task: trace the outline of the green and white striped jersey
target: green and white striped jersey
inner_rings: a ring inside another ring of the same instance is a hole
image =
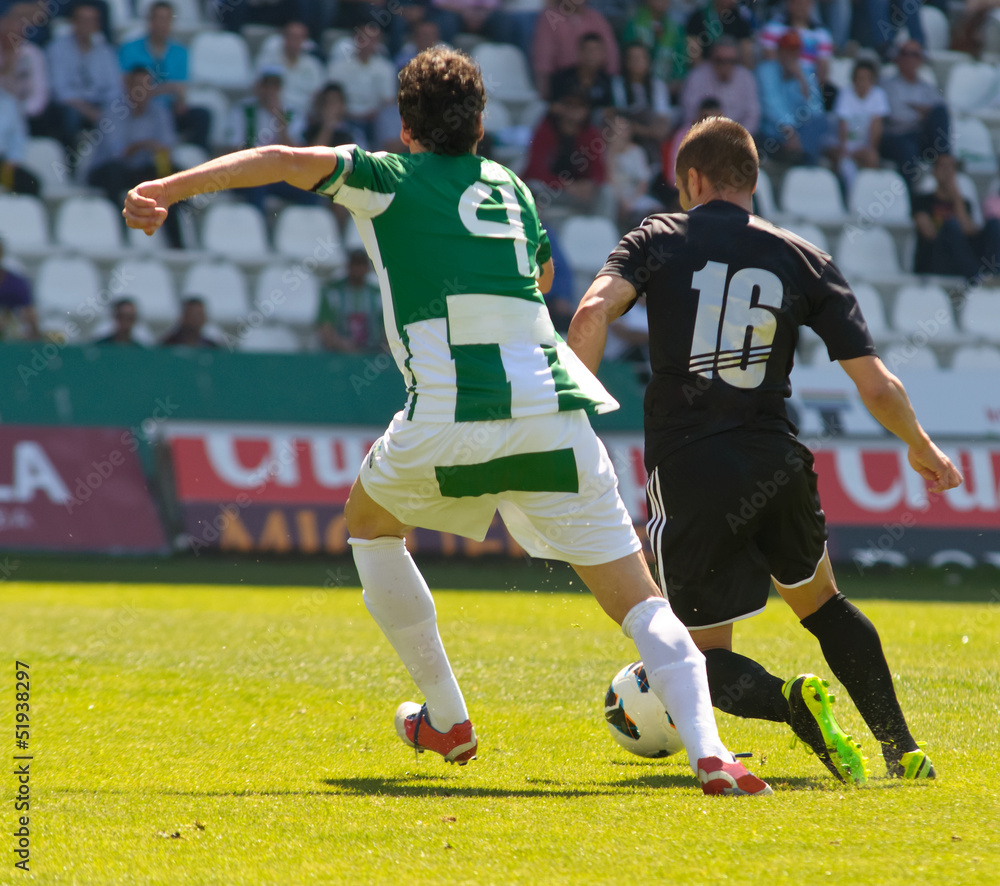
[[[471,154],[448,156],[430,153],[403,155],[367,152],[350,144],[336,149],[336,169],[314,189],[348,209],[354,217],[380,282],[387,339],[408,388],[405,415],[413,421],[454,422],[503,419],[581,409],[598,414],[619,408],[617,403],[555,332],[536,282],[540,266],[550,257],[550,248],[529,190],[511,171],[494,162]]]

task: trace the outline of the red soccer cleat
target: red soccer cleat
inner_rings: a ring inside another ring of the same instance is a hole
[[[746,796],[765,796],[774,793],[768,784],[751,773],[739,762],[728,763],[717,757],[713,756],[699,759],[697,764],[698,774],[704,794],[712,796],[717,795]]]
[[[419,753],[428,750],[441,754],[447,762],[463,765],[476,757],[478,743],[470,719],[452,726],[450,730],[443,733],[436,730],[431,726],[425,705],[418,705],[413,702],[404,702],[398,708],[395,717],[396,732],[402,740]]]

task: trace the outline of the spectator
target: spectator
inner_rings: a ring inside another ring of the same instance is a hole
[[[395,108],[398,84],[396,67],[384,54],[380,30],[371,35],[367,31],[358,33],[353,41],[341,41],[328,65],[328,80],[342,84],[345,93],[349,120],[363,130],[369,143],[378,147],[385,140],[399,133],[398,113]]]
[[[643,147],[651,161],[658,156],[659,146],[669,133],[671,118],[670,98],[666,83],[653,73],[649,51],[643,44],[633,43],[625,46],[623,58],[623,73],[612,80],[612,93],[616,109],[627,117],[631,124],[633,135],[637,143]]]
[[[430,0],[429,17],[438,24],[442,37],[446,43],[452,43],[458,33],[466,33],[478,35],[489,41],[499,41],[508,31],[505,21],[505,14],[501,7],[500,0]]]
[[[675,94],[679,93],[681,83],[687,72],[688,62],[685,30],[671,14],[671,0],[645,0],[626,24],[623,33],[623,43],[627,46],[637,44],[644,46],[651,58],[651,69],[654,77],[670,85]],[[624,62],[627,68],[627,57]]]
[[[1000,256],[1000,220],[991,218],[980,227],[973,219],[971,206],[961,193],[958,185],[956,160],[949,154],[939,154],[934,161],[933,172],[936,184],[934,192],[914,196],[912,210],[917,233],[914,269],[916,273],[961,276],[971,281],[995,266]]]
[[[61,138],[68,148],[75,150],[82,129],[94,128],[112,101],[120,96],[122,88],[121,69],[114,49],[108,44],[100,30],[100,13],[96,5],[84,2],[77,5],[72,12],[72,32],[51,42],[47,48],[53,98],[58,103],[61,116]]]
[[[653,186],[653,192],[658,200],[672,212],[680,212],[676,180],[677,152],[692,126],[700,120],[721,115],[722,107],[717,98],[706,98],[698,107],[694,120],[679,127],[669,141],[664,141],[660,148],[661,152],[661,166],[660,181]]]
[[[208,140],[211,123],[211,112],[205,108],[188,106],[186,99],[186,86],[188,79],[188,51],[184,46],[171,39],[174,11],[171,3],[161,0],[150,6],[147,16],[147,35],[123,44],[119,51],[119,61],[122,70],[127,72],[141,67],[151,72],[155,85],[154,98],[170,110],[179,140],[196,144],[208,150]]]
[[[18,5],[24,11],[19,10],[20,26],[23,37],[41,48],[47,47],[53,36],[53,21],[60,18],[71,18],[73,10],[81,2],[89,4],[98,10],[101,32],[109,43],[113,42],[110,19],[110,12],[107,0],[26,0]]]
[[[758,133],[760,119],[760,107],[754,74],[740,62],[739,48],[732,37],[720,37],[714,45],[709,63],[698,65],[688,76],[682,92],[682,103],[685,121],[689,123],[693,122],[700,106],[706,98],[714,98],[719,101],[723,115],[740,123],[752,134]]]
[[[109,334],[94,340],[96,345],[115,345],[145,347],[148,343],[140,339],[137,328],[138,316],[137,310],[134,300],[128,297],[123,297],[114,301],[112,305],[113,329]]]
[[[365,148],[364,134],[346,119],[346,100],[342,86],[336,83],[327,83],[314,97],[303,134],[305,145],[333,147],[346,144],[356,144]]]
[[[207,320],[205,305],[203,299],[197,296],[188,296],[182,300],[182,314],[177,328],[160,342],[166,346],[176,346],[218,348],[218,343],[205,335],[204,330]]]
[[[614,104],[610,78],[607,71],[607,52],[600,34],[592,31],[580,36],[578,60],[576,65],[558,70],[552,74],[549,91],[550,101],[557,101],[569,93],[581,93],[586,95],[589,103],[596,114]]]
[[[859,168],[877,168],[880,162],[878,150],[882,134],[883,118],[887,116],[890,110],[886,94],[876,83],[878,74],[876,63],[865,58],[855,63],[852,74],[852,86],[839,90],[834,110],[838,127],[838,143],[834,151],[837,168],[846,190],[850,190]]]
[[[442,43],[440,28],[435,20],[420,18],[411,25],[409,38],[393,59],[399,71],[420,52]]]
[[[760,33],[760,42],[765,60],[776,58],[780,38],[790,31],[796,31],[800,39],[800,59],[812,67],[821,88],[828,82],[830,59],[833,53],[833,41],[830,33],[814,15],[812,0],[786,0],[784,11],[765,26]]]
[[[905,28],[911,38],[923,46],[926,41],[919,13],[922,3],[911,0],[866,0],[858,5],[857,30],[860,35],[861,46],[877,51],[883,60],[887,59],[901,29]]]
[[[600,131],[590,123],[591,109],[585,95],[572,92],[550,106],[550,111],[539,124],[533,136],[524,177],[534,191],[539,210],[544,214],[547,207],[567,208],[572,211],[613,216],[613,195],[608,191],[605,158],[606,146]]]
[[[536,81],[536,88],[543,98],[549,98],[550,78],[555,71],[576,66],[579,61],[580,38],[585,34],[592,32],[599,34],[605,45],[607,61],[607,71],[611,76],[619,74],[620,62],[618,45],[611,26],[605,17],[595,10],[588,7],[587,0],[573,0],[569,4],[556,0],[546,0],[547,8],[538,19],[532,44],[531,65]]]
[[[29,280],[3,266],[4,246],[0,240],[0,340],[8,341],[15,340],[32,340],[40,337],[33,301],[31,284]]]
[[[749,10],[738,0],[708,0],[704,4],[690,14],[686,23],[687,53],[690,65],[697,65],[712,54],[718,41],[723,38],[735,41],[742,64],[750,70],[754,65],[754,54],[752,17]]]
[[[30,134],[36,136],[60,136],[59,112],[50,101],[49,79],[45,54],[38,46],[24,39],[22,32],[22,20],[33,8],[32,4],[20,3],[13,5],[0,20],[0,88],[13,96],[17,101],[26,119]]]
[[[283,108],[281,100],[283,80],[283,72],[277,68],[262,68],[258,73],[254,98],[245,101],[234,109],[231,115],[228,140],[232,150],[282,144],[287,145],[298,144],[301,140],[303,124],[295,121]],[[314,205],[318,202],[316,196],[287,184],[284,180],[265,186],[241,189],[236,191],[253,205],[265,213],[265,202],[268,197],[276,197],[286,201],[303,205]]]
[[[324,66],[313,53],[315,46],[310,39],[306,25],[300,21],[292,20],[283,27],[283,38],[280,44],[274,44],[271,49],[262,51],[257,60],[257,68],[283,69],[282,104],[286,111],[303,118],[308,112],[313,98],[324,82],[325,75]]]
[[[821,91],[811,62],[803,58],[801,37],[796,29],[790,28],[778,38],[776,58],[761,61],[756,70],[762,113],[761,134],[769,141],[765,151],[791,164],[817,164],[828,129]]]
[[[294,129],[290,126],[293,116],[286,111],[282,103],[283,79],[284,71],[279,67],[259,68],[253,97],[245,100],[233,109],[230,116],[227,142],[232,150],[279,144],[295,144]]]
[[[630,229],[640,223],[645,216],[663,209],[661,205],[649,192],[653,174],[645,150],[634,142],[632,123],[624,116],[619,114],[612,117],[609,123],[608,156],[607,163],[610,183],[616,203],[617,222],[624,229]]]
[[[240,32],[246,24],[268,25],[274,27],[283,27],[291,20],[306,20],[310,5],[320,5],[317,0],[252,0],[214,0],[215,12],[223,28],[227,30]]]
[[[39,182],[35,175],[21,165],[26,153],[28,133],[26,121],[16,99],[0,89],[0,187],[16,193],[35,195],[39,194]]]
[[[154,100],[155,87],[151,73],[142,67],[136,67],[125,75],[125,94],[122,103],[128,110],[128,115],[109,129],[105,136],[95,147],[88,179],[89,184],[102,189],[109,200],[117,204],[122,202],[127,191],[141,182],[163,176],[171,171],[170,152],[177,142],[171,114],[164,104]],[[178,224],[165,224],[166,232],[173,246],[180,247],[180,234]]]
[[[324,350],[342,353],[357,353],[376,350],[383,346],[385,342],[381,295],[378,286],[368,280],[371,267],[367,254],[362,248],[349,253],[347,276],[324,287],[321,296],[317,324],[319,343]]]
[[[835,51],[839,54],[849,41],[852,29],[852,0],[818,0],[819,14],[824,24],[830,33]]]
[[[901,46],[896,57],[898,73],[883,83],[889,106],[880,147],[882,156],[894,162],[912,188],[921,178],[922,161],[941,153],[950,153],[950,123],[948,110],[940,91],[919,76],[919,71],[924,62],[923,48],[915,40],[909,40]]]

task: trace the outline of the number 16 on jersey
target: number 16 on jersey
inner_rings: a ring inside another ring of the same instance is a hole
[[[779,278],[769,271],[757,268],[739,269],[726,284],[729,267],[723,263],[708,261],[704,267],[692,275],[692,289],[698,293],[698,305],[689,361],[689,371],[709,377],[716,373],[721,380],[736,387],[747,389],[755,388],[763,382],[777,324],[775,313],[782,305],[783,287]]]

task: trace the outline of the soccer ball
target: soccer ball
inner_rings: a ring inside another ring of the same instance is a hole
[[[615,741],[631,753],[648,758],[663,758],[684,749],[671,717],[650,689],[643,663],[639,661],[626,666],[615,675],[605,696],[605,717],[610,732]]]

